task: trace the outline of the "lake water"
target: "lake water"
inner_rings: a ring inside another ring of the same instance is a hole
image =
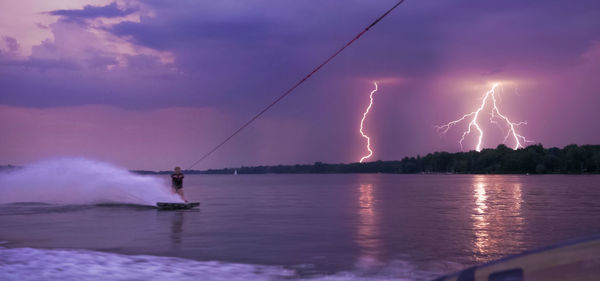
[[[201,201],[201,208],[184,211],[160,211],[150,207],[130,205],[67,205],[28,203],[0,204],[0,275],[1,280],[46,280],[59,278],[65,280],[145,280],[149,279],[206,280],[278,280],[299,279],[322,280],[426,280],[470,266],[527,250],[600,233],[600,176],[446,175],[333,174],[325,175],[187,175],[184,182],[186,197],[191,201]]]

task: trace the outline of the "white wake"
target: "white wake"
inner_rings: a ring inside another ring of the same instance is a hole
[[[180,197],[172,193],[167,183],[159,177],[138,175],[130,172],[126,169],[118,167],[108,163],[82,158],[60,158],[41,161],[30,164],[23,168],[0,174],[0,204],[23,202],[35,202],[55,204],[89,204],[112,203],[153,205],[157,202],[184,202]]]

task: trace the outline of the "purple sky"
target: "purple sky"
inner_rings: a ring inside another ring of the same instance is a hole
[[[176,165],[187,167],[395,3],[397,0],[365,1],[159,1],[58,1],[1,1],[0,43],[0,164],[26,164],[40,159],[59,156],[82,156],[113,162],[132,169],[170,169]],[[245,165],[326,162],[355,162],[366,153],[365,142],[357,130],[375,79],[381,83],[364,128],[372,140],[373,160],[393,160],[435,151],[460,151],[458,142],[466,123],[441,136],[434,128],[476,108],[492,82],[502,81],[501,108],[512,120],[529,122],[517,130],[530,139],[551,146],[600,143],[600,2],[596,0],[496,1],[465,0],[407,1],[368,33],[240,135],[195,168],[202,169]],[[485,131],[484,148],[501,144],[506,130],[490,123],[487,113],[479,119]],[[475,134],[465,140],[465,149],[474,149]]]

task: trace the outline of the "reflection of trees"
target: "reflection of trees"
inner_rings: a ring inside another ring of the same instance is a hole
[[[377,161],[365,163],[331,164],[317,162],[312,165],[289,165],[246,167],[237,168],[238,174],[285,173],[416,173],[427,172],[444,173],[448,172],[455,173],[578,173],[586,172],[591,173],[600,173],[600,145],[570,145],[563,148],[545,148],[540,144],[532,145],[522,149],[514,150],[501,143],[494,149],[484,149],[480,152],[474,151],[453,153],[443,152],[430,153],[423,157],[406,157],[399,161]],[[204,172],[196,171],[194,173],[225,174],[233,174],[235,169],[212,169]]]
[[[382,243],[379,237],[378,228],[378,215],[375,209],[374,189],[373,184],[362,184],[359,186],[358,201],[358,219],[356,241],[362,254],[366,257],[376,259],[381,253],[382,247]]]
[[[475,201],[471,216],[473,223],[473,228],[475,239],[473,245],[473,251],[476,262],[481,263],[496,257],[490,257],[490,253],[502,253],[506,254],[510,253],[511,249],[518,249],[522,243],[523,237],[523,218],[521,214],[522,193],[521,188],[521,183],[517,182],[513,183],[508,183],[482,175],[478,175],[473,177],[473,194]]]

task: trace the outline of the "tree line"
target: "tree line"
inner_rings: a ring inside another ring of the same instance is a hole
[[[189,170],[183,172],[190,174],[233,174],[236,169],[238,174],[291,173],[402,173],[406,174],[421,173],[466,173],[489,174],[567,174],[600,173],[600,145],[568,145],[561,149],[556,147],[544,148],[541,144],[531,145],[520,149],[514,150],[502,144],[493,149],[484,149],[479,152],[475,151],[451,153],[447,152],[438,152],[430,153],[424,156],[406,157],[398,161],[377,161],[364,163],[332,164],[317,162],[313,164],[297,165],[258,166],[248,167],[217,169],[211,169],[203,171]],[[160,173],[170,173],[166,171]]]

